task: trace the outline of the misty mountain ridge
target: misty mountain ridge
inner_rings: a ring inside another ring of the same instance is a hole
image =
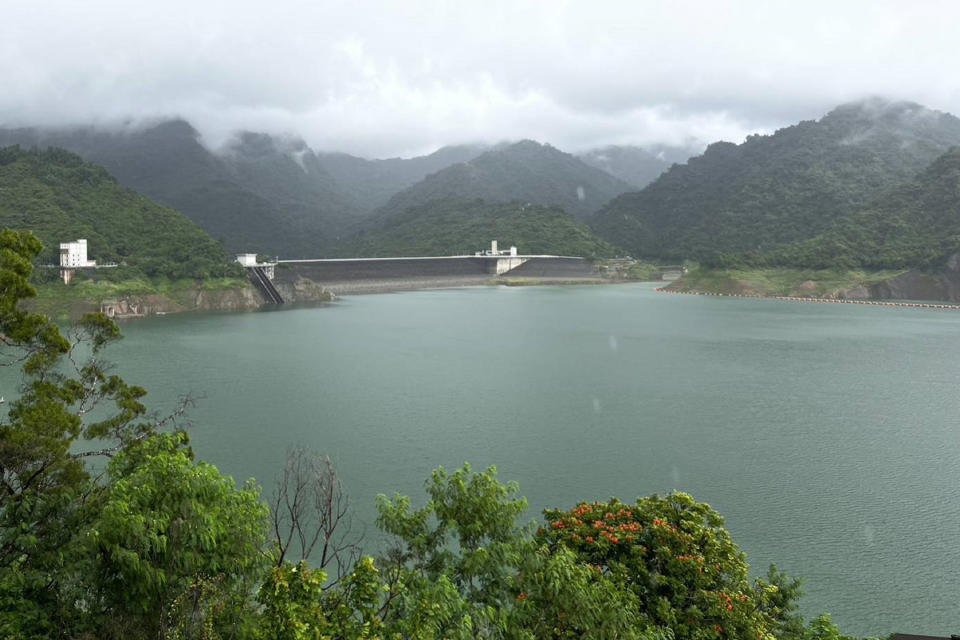
[[[293,256],[312,256],[339,242],[340,236],[395,192],[421,179],[429,172],[480,153],[481,149],[466,147],[445,148],[422,158],[371,161],[342,154],[318,154],[296,136],[277,136],[253,132],[239,132],[214,151],[203,144],[200,133],[184,120],[168,120],[142,127],[104,129],[93,127],[0,129],[0,146],[18,144],[24,147],[61,147],[105,167],[123,184],[163,204],[184,212],[232,252],[255,251]]]
[[[910,102],[893,102],[874,98],[839,106],[817,121],[804,121],[767,135],[751,135],[740,145],[722,141],[709,146],[703,154],[673,167],[644,189],[618,196],[591,220],[592,227],[604,238],[640,256],[668,259],[705,259],[719,252],[762,251],[815,236],[842,215],[857,210],[898,185],[906,183],[954,145],[960,144],[960,119]]]
[[[683,164],[691,157],[699,154],[703,149],[695,150],[691,147],[673,147],[658,145],[645,148],[631,145],[623,146],[613,145],[576,154],[581,161],[604,171],[638,188],[642,188],[653,181],[674,164]]]
[[[615,177],[549,145],[528,140],[499,146],[480,155],[469,161],[453,165],[430,175],[411,187],[394,195],[377,213],[378,222],[414,207],[420,207],[434,201],[455,199],[468,200],[478,199],[493,203],[520,202],[559,207],[573,216],[584,219],[615,196],[632,188],[629,184]]]

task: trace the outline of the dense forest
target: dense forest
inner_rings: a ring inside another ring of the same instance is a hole
[[[395,195],[377,212],[375,220],[380,223],[411,208],[421,206],[437,200],[454,199],[482,199],[489,202],[505,202],[518,201],[547,206],[558,206],[574,216],[582,218],[591,214],[613,197],[631,189],[630,185],[597,168],[589,166],[575,157],[549,146],[527,140],[491,150],[466,163],[456,164],[431,175],[409,188]]]
[[[44,316],[22,310],[20,303],[34,294],[28,279],[42,244],[31,235],[0,229],[0,358],[22,366],[22,384],[0,424],[0,633],[3,639],[244,639],[259,640],[499,638],[552,639],[720,640],[724,639],[843,640],[827,615],[805,623],[796,611],[801,584],[772,567],[764,579],[750,579],[745,555],[732,540],[719,513],[681,492],[630,501],[585,502],[545,513],[540,523],[525,523],[526,503],[517,485],[500,483],[494,470],[436,470],[426,484],[426,500],[380,496],[377,525],[387,542],[378,556],[367,556],[346,527],[345,491],[329,461],[309,451],[292,450],[274,493],[265,501],[253,481],[241,486],[194,456],[182,422],[188,399],[165,418],[147,415],[144,390],[109,372],[103,351],[120,336],[116,325],[100,314],[89,314],[66,336]]]
[[[39,259],[42,263],[59,265],[58,243],[82,238],[88,239],[90,258],[102,263],[113,262],[128,266],[123,272],[172,278],[203,278],[242,274],[213,239],[182,214],[157,204],[129,189],[119,186],[114,178],[102,167],[85,162],[79,156],[61,149],[27,150],[14,146],[0,149],[0,227],[31,231],[39,237],[47,248]]]
[[[200,134],[183,120],[172,120],[137,129],[112,131],[89,128],[63,129],[0,129],[0,143],[42,147],[55,146],[73,151],[87,160],[104,166],[124,185],[160,203],[182,212],[231,252],[257,251],[309,256],[315,247],[332,241],[339,224],[357,213],[301,142],[252,134],[239,133],[221,154],[214,154],[201,143]]]
[[[501,247],[517,246],[521,253],[578,256],[597,258],[613,257],[621,251],[591,233],[590,229],[559,208],[517,203],[488,203],[481,200],[442,200],[415,207],[393,217],[382,226],[365,231],[355,240],[341,249],[340,253],[343,257],[427,256],[470,254],[488,247],[491,240],[498,240]]]
[[[749,136],[742,145],[720,142],[710,145],[702,156],[690,159],[685,165],[676,165],[643,190],[619,196],[600,211],[590,223],[600,236],[638,255],[666,259],[708,259],[716,253],[765,252],[778,245],[808,239],[824,231],[838,218],[862,208],[883,194],[907,182],[955,144],[960,144],[960,119],[910,103],[870,100],[838,107],[818,121],[805,121],[770,134]]]
[[[808,240],[778,248],[766,253],[722,254],[714,257],[708,264],[719,266],[780,266],[825,269],[920,269],[933,270],[945,268],[952,255],[960,252],[960,149],[955,148],[940,157],[914,180],[879,198],[869,206],[839,218],[822,233]]]

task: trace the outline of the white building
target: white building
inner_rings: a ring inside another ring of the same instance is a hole
[[[254,267],[258,266],[257,261],[257,253],[246,253],[244,254],[238,254],[237,257],[238,262],[245,267]]]
[[[97,262],[87,259],[87,239],[79,239],[73,242],[60,243],[60,266],[64,268],[72,268],[95,267]]]

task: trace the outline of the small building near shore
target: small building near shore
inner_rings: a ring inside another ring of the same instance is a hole
[[[259,263],[257,258],[258,254],[253,253],[236,254],[236,261],[246,268],[251,269],[261,269],[269,280],[273,280],[275,274],[274,270],[277,264],[277,261]]]

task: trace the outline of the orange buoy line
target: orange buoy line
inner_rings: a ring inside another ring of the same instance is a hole
[[[767,296],[755,294],[731,294],[694,291],[677,291],[659,287],[654,290],[658,292],[677,294],[721,297],[744,298],[755,298],[772,299],[786,301],[843,304],[851,304],[875,306],[934,309],[960,310],[960,305],[953,304],[908,302],[890,302],[871,300],[823,298],[792,296]]]

